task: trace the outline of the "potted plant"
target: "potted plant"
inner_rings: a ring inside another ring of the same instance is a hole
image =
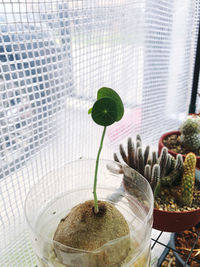
[[[130,137],[127,143],[127,153],[121,144],[119,148],[122,160],[129,166],[133,168],[143,175],[150,184],[154,193],[154,201],[155,199],[153,218],[154,216],[153,224],[153,228],[163,231],[174,232],[182,231],[191,227],[198,223],[200,219],[200,190],[198,182],[195,178],[196,157],[194,153],[191,152],[187,154],[185,162],[183,164],[183,159],[181,154],[177,155],[176,159],[169,153],[167,148],[163,147],[159,156],[158,153],[154,152],[150,153],[150,145],[146,146],[143,153],[141,136],[137,135],[136,140],[136,146]],[[131,193],[135,191],[131,186],[131,179],[128,184],[127,179],[123,181],[124,189]],[[121,160],[115,152],[114,157],[115,161],[120,162]]]
[[[54,171],[46,176],[37,184],[33,187],[27,197],[25,205],[25,215],[28,223],[34,249],[38,259],[39,266],[77,266],[85,267],[108,266],[149,266],[150,258],[150,246],[152,222],[153,200],[153,195],[150,187],[146,180],[138,174],[135,175],[136,179],[132,182],[139,193],[140,191],[140,198],[123,191],[119,191],[122,175],[118,170],[122,170],[128,177],[133,174],[130,168],[111,161],[106,161],[100,160],[100,155],[107,126],[122,118],[124,110],[121,99],[115,91],[109,88],[100,88],[97,94],[97,100],[88,112],[96,123],[104,127],[100,144],[96,160],[80,160],[66,164],[60,169]],[[120,200],[115,201],[115,194],[120,194]],[[109,168],[115,169],[117,174],[110,173]],[[98,198],[97,195],[97,175],[98,177]],[[70,184],[73,189],[67,190]],[[91,177],[95,181],[91,185]]]
[[[189,115],[183,122],[180,126],[180,129],[177,131],[173,131],[165,133],[160,137],[159,142],[158,148],[159,154],[164,146],[168,147],[168,152],[176,158],[177,154],[182,154],[183,158],[184,159],[185,159],[185,155],[190,152],[194,152],[196,154],[197,160],[197,168],[200,169],[200,117],[197,115]]]

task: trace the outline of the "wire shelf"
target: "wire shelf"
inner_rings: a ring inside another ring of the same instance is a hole
[[[157,237],[158,238],[152,238],[152,247],[151,245],[152,253],[155,248],[156,244],[158,244],[165,249],[163,251],[157,262],[157,267],[178,266],[190,266],[188,263],[193,262],[194,265],[191,266],[199,266],[200,266],[200,260],[192,254],[198,255],[200,253],[200,249],[195,248],[199,241],[200,233],[200,227],[199,229],[200,224],[197,225],[197,226],[179,233],[170,233],[170,239],[168,243],[166,244],[165,242],[161,241],[161,237],[166,233],[161,231]],[[192,240],[188,239],[187,241],[192,241],[190,244],[191,248],[190,249],[186,249],[184,250],[188,252],[187,255],[183,253],[183,249],[178,250],[175,245],[177,236],[183,235],[183,233],[187,233],[189,232],[193,234],[194,234],[195,238]],[[183,262],[179,263],[181,265],[177,265],[176,260],[177,257],[179,262],[180,257],[182,261]],[[181,258],[182,256],[185,260]]]

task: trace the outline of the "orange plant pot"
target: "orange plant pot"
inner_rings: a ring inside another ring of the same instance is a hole
[[[200,209],[198,209],[190,211],[181,211],[177,212],[173,211],[162,211],[154,208],[153,215],[153,228],[161,231],[170,232],[178,232],[183,231],[189,229],[194,226],[200,222]]]
[[[178,232],[186,230],[196,225],[196,224],[200,222],[200,209],[198,209],[190,211],[164,211],[154,208],[153,217],[153,228],[161,231],[172,232]],[[168,132],[164,134],[160,137],[158,148],[158,153],[160,154],[162,149],[164,146],[163,141],[166,137],[171,135],[174,134],[180,135],[180,131],[171,131],[173,132]],[[176,157],[178,153],[175,152],[171,150],[168,150],[169,153],[176,158]],[[200,169],[200,157],[197,157],[197,169]],[[196,175],[200,174],[200,170],[196,171]],[[185,155],[181,155],[183,156],[183,160],[185,159]]]
[[[180,131],[170,131],[172,132],[168,132],[162,135],[159,140],[158,148],[158,152],[160,155],[162,148],[166,145],[164,145],[163,141],[167,136],[174,135],[179,135],[181,134]],[[197,166],[196,164],[197,169],[200,169],[200,156],[196,156],[197,158]],[[176,158],[176,157],[178,153],[175,152],[169,149],[168,152],[170,154]],[[186,156],[186,155],[182,154],[183,158],[184,161]]]

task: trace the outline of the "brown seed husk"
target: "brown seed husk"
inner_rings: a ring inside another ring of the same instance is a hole
[[[94,209],[94,200],[89,200],[74,207],[66,217],[61,220],[54,235],[53,240],[58,242],[54,242],[54,248],[58,258],[59,258],[59,249],[60,251],[59,243],[69,247],[89,251],[93,251],[97,250],[105,244],[112,240],[119,239],[116,245],[111,245],[108,249],[100,251],[95,254],[91,254],[88,260],[88,266],[105,266],[122,262],[127,256],[130,250],[130,244],[129,227],[125,219],[118,209],[108,202],[104,201],[99,201],[99,213],[95,214]],[[63,249],[63,246],[61,250],[68,251],[68,248]],[[121,237],[125,237],[120,240]]]

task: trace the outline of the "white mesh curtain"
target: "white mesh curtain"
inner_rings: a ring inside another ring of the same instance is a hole
[[[84,157],[95,157],[101,133],[98,126],[93,123],[87,112],[96,96],[96,90],[103,86],[114,88],[122,97],[126,111],[123,120],[108,129],[102,156],[110,160],[119,143],[125,142],[128,136],[142,135],[144,142],[156,145],[159,137],[165,131],[177,129],[181,120],[188,112],[191,89],[196,43],[199,21],[199,1],[191,0],[72,0],[0,0],[0,266],[11,267],[36,266],[27,232],[23,212],[24,200],[31,186],[46,173],[68,161]]]

